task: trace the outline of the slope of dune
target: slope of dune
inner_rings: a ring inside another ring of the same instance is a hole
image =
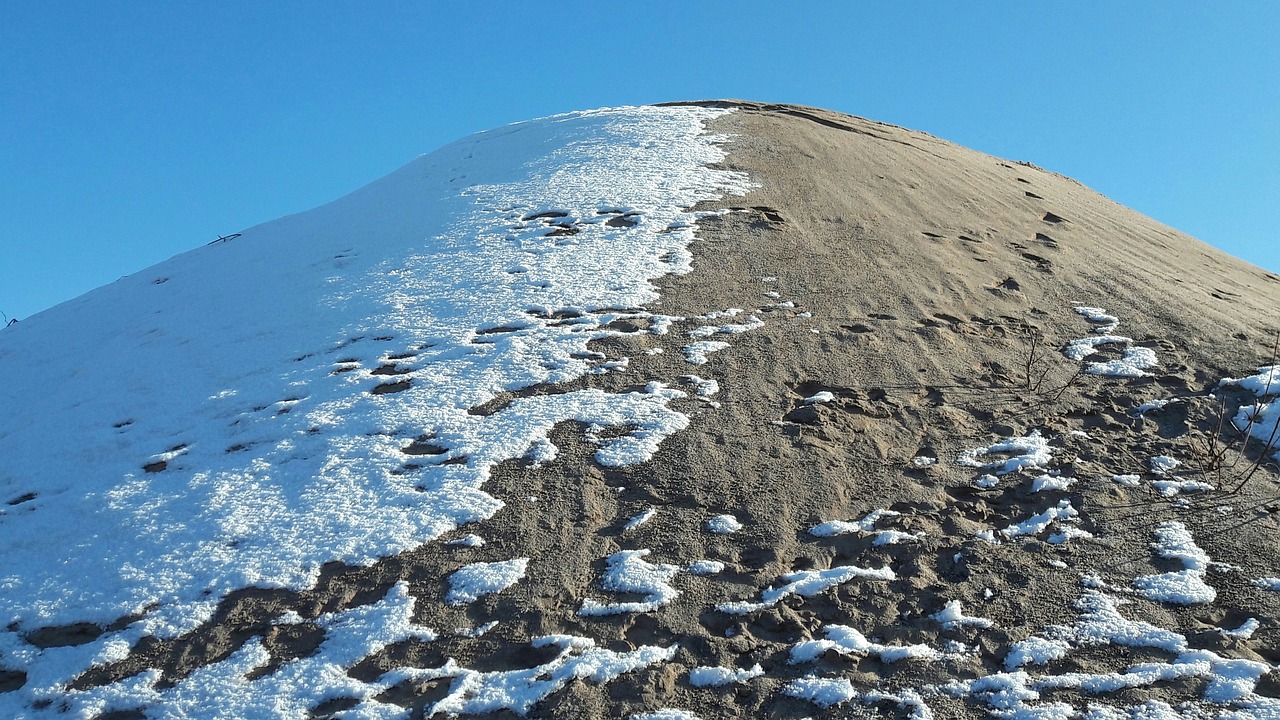
[[[546,717],[1280,718],[1280,568],[1275,567],[1280,279],[1118,205],[1065,177],[892,126],[811,108],[722,101],[572,113],[482,133],[432,153],[348,197],[178,257],[1,331],[0,536],[7,560],[0,583],[0,709],[12,717],[426,717],[459,714]]]

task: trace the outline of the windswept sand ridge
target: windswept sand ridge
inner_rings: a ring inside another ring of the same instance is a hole
[[[582,358],[595,370],[562,382],[534,383],[470,408],[473,416],[499,418],[522,400],[596,391],[618,396],[678,389],[661,407],[687,417],[688,426],[663,436],[651,459],[631,466],[601,463],[600,444],[636,429],[562,420],[527,456],[495,464],[483,489],[506,505],[417,549],[357,567],[334,563],[307,589],[233,591],[201,626],[176,637],[146,637],[76,678],[63,694],[72,714],[117,711],[113,718],[217,715],[189,699],[269,685],[280,697],[304,697],[291,677],[333,677],[308,706],[314,716],[399,717],[490,711],[497,717],[781,717],[1136,717],[1170,708],[1168,717],[1269,717],[1280,712],[1280,687],[1269,668],[1280,659],[1280,594],[1265,587],[1280,571],[1266,551],[1277,543],[1275,464],[1248,475],[1257,451],[1216,457],[1210,436],[1229,444],[1236,434],[1217,418],[1270,396],[1266,382],[1217,388],[1267,363],[1280,323],[1280,279],[1125,209],[1060,175],[976,153],[917,132],[810,108],[726,101],[703,104],[736,110],[706,121],[708,131],[728,135],[719,169],[744,173],[755,189],[699,204],[691,273],[659,278],[660,299],[642,308],[543,313],[542,323],[590,321],[605,328]],[[468,586],[480,599],[458,605],[462,567],[528,558],[522,577],[512,572]],[[96,625],[29,632],[27,643],[76,647],[104,631]],[[404,438],[406,465],[452,456],[444,438]],[[573,236],[573,217],[526,218],[543,233]],[[0,698],[30,689],[14,667]],[[602,208],[622,231],[631,209]],[[723,343],[699,364],[693,343]],[[1079,339],[1101,352],[1068,357]],[[504,324],[484,336],[522,332]]]

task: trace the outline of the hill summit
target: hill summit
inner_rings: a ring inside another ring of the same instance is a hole
[[[1280,279],[1111,202],[1068,178],[901,128],[812,108],[733,100],[573,112],[480,133],[438,150],[343,198],[180,255],[0,331],[0,543],[0,711],[26,718],[408,718],[477,715],[664,720],[731,717],[1280,718],[1280,568],[1276,567],[1280,426]]]

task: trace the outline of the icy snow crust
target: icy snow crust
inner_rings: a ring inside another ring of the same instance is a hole
[[[666,404],[683,393],[658,386],[621,395],[592,390],[520,399],[488,417],[466,413],[504,391],[571,379],[591,370],[586,343],[610,333],[601,326],[658,298],[651,279],[688,270],[696,215],[682,208],[750,188],[744,174],[708,168],[725,157],[702,124],[725,110],[643,107],[573,113],[507,126],[447,146],[336,202],[243,231],[242,236],[190,251],[9,328],[0,339],[0,406],[48,408],[0,426],[0,486],[7,495],[35,497],[0,514],[0,540],[6,560],[0,584],[0,654],[30,674],[24,689],[0,696],[0,708],[46,695],[94,662],[116,656],[143,635],[175,636],[207,620],[221,597],[244,586],[306,588],[330,560],[361,565],[420,545],[460,525],[489,517],[503,504],[482,489],[492,466],[543,448],[552,426],[566,420],[639,429],[601,443],[598,460],[615,467],[647,459],[662,439],[688,422]],[[78,622],[108,623],[137,612],[143,619],[85,646],[38,651],[20,638],[35,628]],[[608,226],[612,208],[627,208],[633,227]],[[573,222],[576,234],[548,233],[550,222]],[[579,315],[574,323],[553,323],[557,310]],[[246,646],[237,659],[262,651]]]

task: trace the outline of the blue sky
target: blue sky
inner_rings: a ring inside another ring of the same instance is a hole
[[[1259,2],[749,2],[258,2],[178,3],[135,0],[125,3],[0,0],[0,309],[20,319],[224,234],[334,199],[449,141],[494,126],[568,110],[679,99],[734,97],[820,106],[922,130],[969,147],[1062,172],[1148,215],[1275,272],[1280,270],[1280,246],[1272,219],[1280,200],[1280,4]]]

